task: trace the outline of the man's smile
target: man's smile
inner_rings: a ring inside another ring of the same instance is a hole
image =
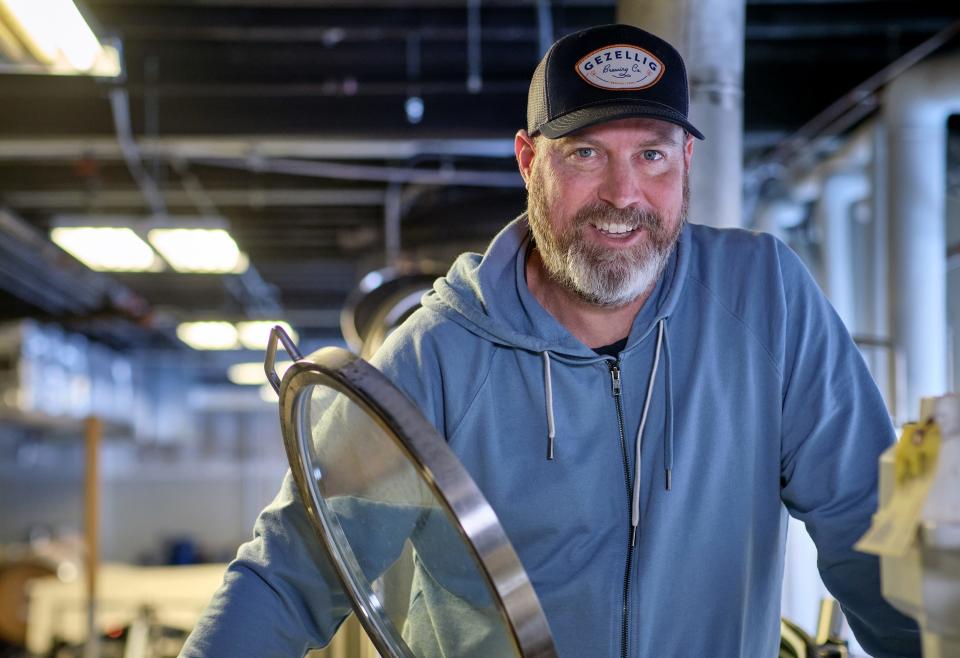
[[[601,222],[591,223],[595,228],[608,235],[623,236],[632,232],[636,227],[621,223],[608,222]]]

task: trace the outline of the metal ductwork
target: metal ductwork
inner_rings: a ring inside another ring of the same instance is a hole
[[[864,329],[857,326],[857,298],[853,239],[853,204],[868,198],[871,188],[869,176],[862,170],[836,172],[825,180],[816,213],[823,233],[823,281],[825,290],[833,306],[849,331],[853,333]]]
[[[943,394],[948,388],[946,241],[946,204],[947,120],[951,114],[960,113],[960,55],[953,54],[919,64],[892,83],[884,95],[884,119],[886,124],[887,172],[890,259],[891,317],[894,340],[906,354],[906,410],[919,409],[920,397]]]

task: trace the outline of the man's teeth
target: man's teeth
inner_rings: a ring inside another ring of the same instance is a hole
[[[635,229],[627,225],[617,223],[605,222],[594,224],[595,227],[607,233],[616,234],[626,233]]]

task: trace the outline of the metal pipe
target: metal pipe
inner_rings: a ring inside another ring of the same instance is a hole
[[[869,168],[873,192],[870,197],[871,205],[870,214],[871,218],[868,256],[870,284],[865,306],[866,320],[861,330],[877,336],[891,336],[888,276],[889,271],[888,218],[886,198],[887,184],[886,180],[887,170],[886,140],[885,127],[882,121],[877,121],[873,123],[871,138],[873,155]],[[897,366],[892,344],[890,352],[874,350],[868,361],[872,373],[887,373],[886,384],[882,388],[893,418],[901,422],[905,420],[902,399],[897,397],[898,373],[893,370]]]
[[[869,179],[863,171],[837,172],[824,181],[822,192],[815,212],[822,234],[824,290],[850,333],[862,329],[856,325],[857,300],[852,241],[852,208],[855,203],[868,197],[871,188]]]
[[[772,162],[786,162],[797,156],[810,142],[819,137],[838,134],[876,109],[879,105],[877,98],[881,89],[960,34],[960,19],[892,62],[837,100],[805,124],[790,137],[782,142],[769,159]]]
[[[536,8],[538,35],[538,53],[541,58],[547,51],[555,40],[551,4],[550,0],[537,0]]]
[[[321,158],[359,160],[408,159],[423,156],[461,156],[514,159],[513,139],[332,139],[308,137],[165,137],[140,139],[138,143],[139,152],[145,157],[159,157],[173,159],[264,157]],[[40,136],[0,140],[0,161],[32,162],[59,161],[73,162],[78,159],[120,160],[124,154],[116,139],[99,137],[52,139]]]
[[[63,252],[49,241],[44,235],[6,208],[0,208],[0,288],[5,288],[25,302],[36,306],[53,315],[71,314],[81,316],[102,308],[106,299],[114,309],[122,310],[132,318],[148,311],[144,301],[110,277],[92,271],[78,263],[72,268],[64,258]]]
[[[481,25],[480,0],[467,0],[468,21],[467,26],[467,88],[471,94],[480,93],[483,87],[481,41]]]
[[[202,215],[211,216],[215,216],[220,214],[216,204],[207,192],[200,181],[190,169],[187,163],[181,159],[173,159],[171,163],[179,178],[184,191],[191,202],[195,205]]]
[[[404,190],[401,185],[394,183],[387,186],[384,208],[385,264],[389,266],[395,265],[399,259],[401,244],[402,195]]]
[[[240,207],[264,208],[269,207],[380,206],[384,201],[384,192],[379,189],[301,189],[293,188],[255,189],[218,189],[206,190],[205,194],[215,206],[231,208]],[[91,196],[88,191],[69,189],[68,190],[26,191],[15,190],[3,195],[8,206],[22,210],[54,210],[86,208],[90,205]],[[138,190],[124,189],[109,189],[96,191],[96,207],[100,209],[125,209],[140,206],[143,202],[142,194]],[[164,190],[163,197],[168,208],[182,208],[197,205],[197,199],[188,190]],[[216,215],[216,212],[204,212],[205,215]]]
[[[129,100],[126,90],[118,87],[110,90],[109,96],[117,139],[120,148],[131,175],[140,189],[153,215],[164,215],[166,211],[162,196],[155,182],[144,168],[140,151],[133,137],[130,119]]]
[[[706,135],[706,140],[696,144],[690,180],[691,193],[689,215],[692,221],[713,226],[743,226],[742,207],[743,81],[745,18],[745,0],[618,0],[617,20],[647,29],[673,44],[684,55],[690,84],[690,120]]]
[[[432,170],[415,168],[356,165],[302,160],[249,158],[243,159],[213,159],[199,158],[194,161],[207,166],[246,170],[256,172],[268,172],[309,177],[434,185],[449,185],[512,188],[523,187],[523,180],[516,171],[506,172],[457,170],[445,167]]]
[[[906,408],[912,412],[918,409],[920,397],[944,394],[947,389],[946,228],[946,193],[947,119],[951,114],[960,112],[960,55],[954,54],[922,63],[893,82],[884,93],[884,117],[887,133],[887,176],[893,336],[906,355]]]

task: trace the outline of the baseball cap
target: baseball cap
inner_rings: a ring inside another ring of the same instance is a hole
[[[607,121],[631,117],[649,117],[680,125],[700,140],[705,136],[688,121],[689,97],[685,65],[678,51],[662,39],[633,25],[614,24],[594,27],[565,36],[554,43],[537,66],[528,89],[527,129],[530,136],[539,132],[549,138],[557,138],[579,129]]]

